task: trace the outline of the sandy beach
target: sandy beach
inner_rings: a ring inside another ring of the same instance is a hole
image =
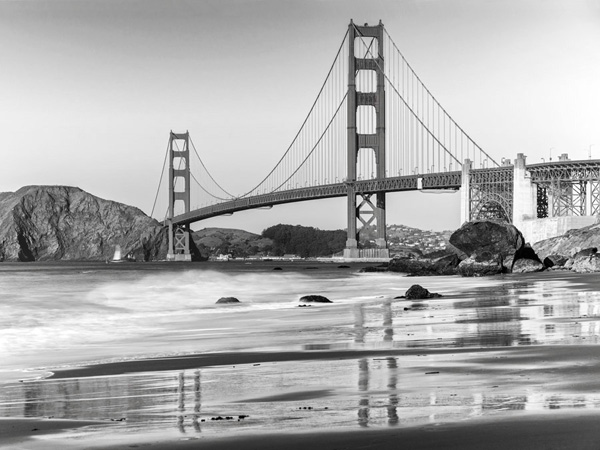
[[[252,366],[268,363],[294,362],[301,369],[303,361],[316,359],[332,366],[342,360],[373,359],[382,357],[405,358],[411,357],[434,358],[442,369],[428,375],[436,378],[436,387],[454,385],[459,396],[462,388],[449,379],[468,378],[471,386],[480,385],[482,390],[499,390],[507,403],[506,410],[499,408],[486,416],[468,416],[454,420],[442,417],[424,424],[403,426],[401,417],[395,427],[320,427],[284,431],[252,429],[241,432],[229,428],[228,432],[186,434],[158,433],[152,430],[145,433],[121,433],[119,419],[96,421],[21,418],[0,420],[0,445],[4,448],[80,448],[112,450],[141,447],[160,449],[190,449],[199,448],[222,449],[299,449],[308,448],[333,449],[507,449],[511,448],[528,449],[596,449],[600,434],[600,410],[594,407],[600,404],[600,348],[596,346],[550,346],[485,349],[458,349],[345,352],[293,353],[234,353],[214,355],[191,355],[184,358],[167,358],[116,364],[108,364],[57,373],[52,379],[92,378],[158,371],[178,371],[190,368]],[[553,394],[555,405],[535,411],[523,411],[517,418],[505,412],[522,409],[511,405],[509,392],[518,393],[532,381],[553,392],[597,393],[595,404],[564,405],[557,394]],[[274,389],[268,397],[249,400],[267,403],[286,402],[297,404],[314,404],[327,403],[328,393],[324,391],[280,390]],[[469,360],[469,371],[458,374],[455,366]],[[427,371],[405,381],[417,384]],[[47,433],[67,431],[72,431],[47,440]],[[326,410],[315,406],[314,412],[318,415]],[[454,368],[447,363],[450,359],[455,362]]]
[[[597,448],[600,431],[595,425],[600,419],[600,295],[595,277],[557,273],[466,280],[454,277],[410,279],[391,274],[333,275],[290,275],[272,295],[275,300],[285,293],[291,278],[303,291],[318,283],[319,291],[339,292],[334,304],[297,308],[297,303],[222,309],[210,308],[191,317],[191,309],[174,305],[162,328],[130,341],[112,339],[82,346],[79,358],[93,353],[93,364],[57,362],[21,373],[20,380],[3,383],[0,405],[0,449],[123,449],[141,447],[160,449],[182,448],[239,449],[319,448],[328,449],[480,449]],[[398,292],[417,282],[441,292],[442,298],[415,302],[394,298]],[[368,294],[368,286],[354,299],[344,299],[366,282],[378,284],[377,292]],[[165,344],[159,355],[142,356],[148,342]],[[233,283],[259,282],[254,273],[232,277]],[[104,306],[106,293],[119,290],[114,287],[97,290]],[[192,344],[203,346],[207,351],[180,351]],[[128,357],[124,350],[141,349],[142,357]],[[165,309],[157,302],[157,314],[165,315]],[[115,357],[95,357],[100,350]],[[149,283],[142,277],[134,290]],[[104,287],[104,274],[96,277]],[[269,283],[278,278],[264,275]]]

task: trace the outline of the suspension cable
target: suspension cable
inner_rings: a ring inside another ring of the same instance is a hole
[[[308,159],[314,152],[333,122],[335,118],[340,110],[346,99],[348,94],[347,91],[342,100],[338,106],[333,116],[329,122],[325,129],[311,150],[308,154],[300,164],[289,177],[285,180],[277,187],[270,192],[276,191],[287,182],[302,168],[304,164]]]
[[[190,173],[191,178],[196,182],[196,183],[200,188],[203,191],[209,196],[218,200],[227,201],[235,199],[233,198],[225,198],[219,197],[215,195],[210,192],[205,188],[202,185],[190,171]]]
[[[157,191],[152,208],[150,216],[151,217],[153,216],[160,190],[160,188],[162,184],[162,180],[164,175],[166,164],[168,158],[169,152],[169,143],[167,143],[167,146],[164,159],[163,161],[163,165],[161,170],[161,174],[159,180]]]
[[[235,198],[235,196],[231,194],[227,191],[213,178],[211,174],[208,170],[200,157],[192,140],[190,136],[190,141],[195,154],[200,162],[200,163],[210,178],[215,184],[215,185],[231,198]],[[200,184],[197,179],[196,181],[200,186]],[[220,197],[213,196],[213,197],[218,198]]]
[[[349,31],[347,31],[337,52],[333,62],[315,100],[303,122],[299,130],[284,154],[270,172],[255,186],[247,192],[239,197],[240,198],[246,197],[253,192],[267,180],[282,162],[292,148],[311,115],[321,95],[332,72],[343,48],[347,37],[348,37]]]
[[[454,119],[445,109],[422,81],[414,70],[389,34],[388,34],[386,29],[384,27],[384,31],[387,37],[391,42],[398,53],[402,59],[405,65],[409,68],[413,75],[419,82],[444,113],[461,132],[483,153],[497,166],[499,165],[492,157],[475,142],[470,136]]]
[[[423,129],[427,131],[438,144],[442,148],[448,153],[456,160],[458,164],[461,164],[459,160],[441,143],[425,125],[421,119],[402,97],[397,89],[382,69],[372,52],[369,51],[372,57],[375,64],[380,71],[393,89],[400,98],[404,104],[409,110],[421,125]],[[365,47],[366,47],[366,43],[364,41],[363,36],[355,25],[353,25]],[[422,87],[424,85],[421,83]]]

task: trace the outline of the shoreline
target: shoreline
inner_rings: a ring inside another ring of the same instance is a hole
[[[503,346],[448,348],[411,348],[389,349],[314,351],[276,351],[220,352],[204,354],[195,354],[106,363],[57,370],[42,380],[54,380],[122,375],[138,373],[162,371],[177,371],[212,367],[284,362],[331,360],[341,360],[384,357],[452,355],[457,354],[481,354],[481,358],[494,358],[496,353],[511,353],[515,359],[527,357],[532,362],[541,362],[550,359],[572,360],[585,359],[590,360],[597,354],[600,344],[591,343],[584,345],[529,345],[510,347]]]
[[[584,414],[566,414],[558,418],[540,414],[518,419],[508,418],[495,419],[491,418],[467,423],[446,423],[416,427],[354,430],[308,431],[301,433],[289,433],[247,434],[239,436],[225,436],[173,441],[160,439],[128,446],[149,445],[155,450],[181,449],[186,450],[197,449],[226,450],[234,448],[240,450],[304,450],[308,448],[317,448],[321,450],[350,449],[395,450],[399,449],[422,450],[440,449],[449,450],[537,450],[544,448],[571,450],[597,450],[600,437],[600,430],[597,426],[600,413]],[[106,443],[85,447],[89,450],[116,450],[124,448],[122,444]]]
[[[495,277],[475,280],[459,287],[456,280],[431,282],[434,290],[447,285],[443,298],[408,304],[391,298],[397,282],[387,285],[389,299],[361,301],[338,308],[287,309],[253,315],[238,332],[224,332],[223,345],[230,339],[244,339],[247,350],[210,350],[164,356],[94,363],[78,366],[47,367],[53,373],[45,378],[14,383],[5,391],[7,419],[0,420],[0,448],[18,444],[27,450],[74,448],[114,450],[148,445],[155,449],[306,449],[395,449],[399,448],[422,449],[520,449],[559,448],[596,449],[600,431],[595,425],[600,418],[600,309],[599,282],[591,275],[551,273]],[[214,421],[215,416],[235,416],[234,420]],[[267,322],[279,324],[270,329],[262,325]],[[214,320],[205,326],[216,327]]]
[[[586,412],[562,412],[558,417],[549,413],[526,415],[522,417],[489,417],[460,422],[433,423],[429,425],[379,428],[352,429],[308,430],[300,432],[241,433],[223,436],[182,437],[177,439],[156,435],[131,435],[115,440],[109,431],[94,442],[81,442],[87,450],[120,450],[125,448],[150,447],[155,450],[189,450],[196,449],[227,450],[233,448],[241,450],[304,450],[308,448],[316,448],[325,450],[350,449],[396,450],[400,448],[415,450],[443,449],[448,450],[537,450],[541,448],[589,450],[597,450],[600,437],[600,428],[596,425],[600,419],[600,411]],[[4,446],[33,449],[60,449],[65,444],[59,439],[44,439],[50,434],[79,429],[102,422],[96,421],[54,419],[0,418],[0,448]]]

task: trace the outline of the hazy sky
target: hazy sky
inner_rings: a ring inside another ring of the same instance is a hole
[[[0,191],[13,191],[27,184],[56,184],[77,186],[97,196],[134,205],[149,213],[153,203],[170,129],[190,132],[201,156],[217,180],[230,192],[241,193],[254,186],[276,163],[295,135],[327,72],[351,18],[358,23],[376,24],[380,19],[428,88],[478,144],[498,160],[525,152],[530,163],[566,152],[574,159],[587,159],[591,144],[593,158],[600,158],[600,0],[210,0],[206,1],[178,0],[0,0]],[[197,223],[194,227],[219,226],[244,228],[254,232],[280,222],[331,228],[345,228],[345,198],[280,206]],[[459,227],[458,194],[439,195],[408,193],[389,196],[387,221],[430,229]]]

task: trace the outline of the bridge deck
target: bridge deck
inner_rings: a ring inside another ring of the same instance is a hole
[[[255,208],[267,207],[280,204],[328,198],[343,197],[347,195],[349,183],[337,183],[321,186],[301,188],[236,199],[197,209],[174,217],[172,223],[180,225],[188,224],[213,217]],[[394,177],[382,179],[359,180],[352,183],[357,193],[394,192],[427,189],[459,189],[461,185],[461,171],[452,172]]]

